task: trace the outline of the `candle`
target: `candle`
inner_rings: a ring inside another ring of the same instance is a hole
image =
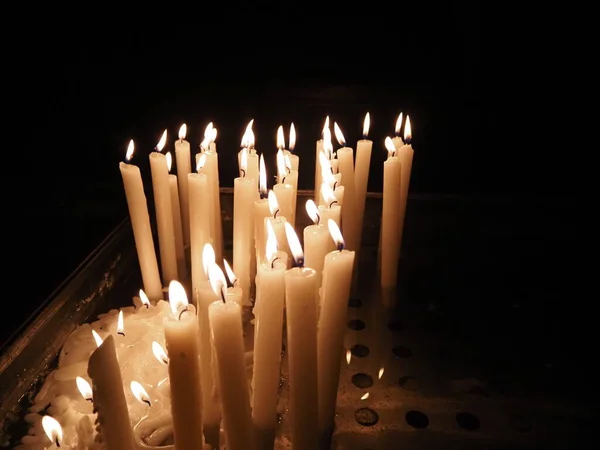
[[[175,240],[169,184],[169,174],[165,155],[160,153],[164,147],[167,135],[165,129],[159,142],[156,147],[156,151],[152,152],[149,157],[151,169],[159,244],[160,255],[163,280],[166,283],[178,278],[177,263]]]
[[[63,431],[62,427],[58,421],[54,418],[48,415],[43,416],[41,421],[43,430],[48,438],[52,444],[50,447],[44,447],[45,449],[54,450],[60,448],[63,444]]]
[[[289,157],[291,165],[291,170],[299,171],[299,156],[293,153],[295,148],[296,140],[296,132],[295,127],[293,123],[290,124],[289,141],[289,148],[286,154]]]
[[[287,173],[283,179],[284,183],[291,185],[293,190],[292,201],[292,213],[291,222],[295,227],[296,211],[297,203],[298,181],[298,171],[293,169],[292,168],[292,164],[290,158],[284,152],[284,161]]]
[[[367,112],[364,119],[363,126],[363,138],[357,142],[355,171],[354,175],[355,179],[355,188],[358,237],[355,250],[360,251],[362,240],[364,216],[366,197],[368,182],[373,141],[367,138],[370,125],[370,114]]]
[[[321,274],[323,267],[325,256],[330,249],[330,234],[325,224],[321,220],[318,208],[310,198],[306,203],[306,211],[308,215],[314,223],[304,228],[303,234],[304,240],[304,248],[305,258],[304,262],[305,266],[314,269],[317,274],[316,286],[321,286]]]
[[[276,196],[280,210],[278,215],[285,217],[288,222],[291,222],[293,211],[293,200],[295,193],[292,185],[286,182],[287,171],[285,165],[283,153],[280,147],[277,152],[278,183],[273,186],[273,191]]]
[[[397,280],[398,259],[399,253],[399,236],[400,218],[398,208],[399,204],[401,173],[400,161],[396,155],[396,150],[392,140],[387,136],[384,143],[388,152],[388,157],[384,164],[382,215],[381,220],[381,286],[385,288],[390,288],[396,286]]]
[[[178,275],[184,279],[187,275],[187,269],[185,257],[182,222],[178,184],[178,176],[169,173],[169,186],[172,210],[173,226],[174,228]],[[168,171],[170,172],[172,168],[172,157],[170,151],[165,154]]]
[[[319,205],[319,210],[322,211],[322,215],[321,220],[325,223],[328,218],[332,218],[339,226],[341,223],[341,215],[342,207],[340,199],[344,199],[344,187],[337,187],[334,192],[328,183],[323,183],[321,189],[321,193],[323,200],[323,205]]]
[[[259,180],[259,157],[254,148],[255,144],[255,137],[252,128],[254,119],[251,119],[246,128],[241,141],[242,150],[238,151],[238,166],[240,170],[240,178],[242,175],[241,161],[243,150],[246,149],[247,154],[245,158],[244,176],[249,180],[254,180],[255,186],[255,192],[257,188]]]
[[[328,226],[331,237],[337,246],[337,250],[332,251],[325,256],[322,287],[322,299],[319,317],[317,341],[318,355],[318,375],[319,429],[321,433],[333,430],[339,377],[343,351],[344,334],[347,317],[347,308],[350,292],[355,254],[355,252],[344,249],[344,240],[336,223],[331,218],[328,222]]]
[[[243,301],[247,302],[250,288],[250,277],[251,259],[255,256],[253,251],[254,237],[254,230],[253,205],[256,195],[256,185],[254,180],[246,178],[247,160],[248,150],[244,147],[240,165],[240,169],[242,176],[234,179],[234,202],[233,225],[233,265],[238,278],[242,292]]]
[[[291,424],[291,439],[294,450],[313,450],[318,448],[318,433],[317,354],[317,278],[315,270],[304,267],[304,258],[301,246],[291,224],[285,223],[285,229],[291,251],[297,267],[287,270],[285,276],[285,291],[290,396]]]
[[[177,170],[177,179],[179,184],[179,188],[181,211],[181,215],[184,243],[186,247],[190,245],[190,230],[189,211],[188,174],[192,173],[191,166],[191,162],[190,143],[185,140],[187,132],[187,127],[185,123],[180,126],[178,135],[179,139],[174,142]]]
[[[265,247],[266,240],[265,229],[265,219],[271,216],[269,206],[266,176],[266,170],[264,161],[264,157],[261,153],[260,158],[259,185],[259,199],[254,201],[254,209],[253,207],[254,221],[255,253],[256,253],[257,265],[263,260],[264,254],[263,250]]]
[[[321,178],[321,170],[319,157],[320,153],[324,150],[324,140],[325,130],[329,130],[329,116],[326,116],[325,122],[323,128],[322,134],[322,138],[316,142],[315,165],[315,192],[314,201],[318,204],[320,197],[320,190],[322,181]]]
[[[142,278],[144,288],[149,298],[154,301],[162,299],[162,288],[150,222],[146,198],[139,167],[122,161],[119,166],[124,186],[128,207]],[[131,160],[134,150],[134,143],[131,139],[126,154],[126,161]]]
[[[411,174],[414,151],[411,145],[411,125],[409,116],[407,114],[404,129],[404,140],[405,144],[397,148],[397,155],[401,166],[400,189],[400,206],[399,213],[400,215],[399,244],[400,251],[402,246],[402,241],[408,194]]]
[[[229,280],[230,287],[227,288],[226,293],[226,300],[231,301],[238,303],[242,306],[252,306],[246,296],[246,303],[244,303],[243,290],[239,285],[239,281],[237,275],[233,271],[226,259],[224,259],[223,263],[227,277],[228,282]]]
[[[92,383],[94,408],[98,415],[96,419],[101,431],[100,431],[107,448],[114,450],[131,450],[135,449],[133,432],[131,426],[127,404],[123,388],[123,382],[115,347],[114,336],[110,334],[103,342],[99,342],[98,348],[92,354],[89,359],[87,371]]]
[[[254,336],[254,350],[252,410],[253,422],[260,448],[273,448],[274,431],[277,425],[277,397],[280,379],[280,361],[282,342],[283,312],[285,289],[285,271],[287,263],[287,254],[283,252],[278,252],[275,234],[269,222],[267,226],[267,233],[265,261],[258,265],[256,280],[256,302],[254,308],[255,321]]]
[[[205,173],[190,173],[188,177],[189,196],[190,236],[191,269],[192,275],[192,287],[194,301],[198,306],[197,292],[197,288],[200,282],[208,280],[203,266],[202,255],[204,245],[211,240],[210,229],[210,216],[212,212],[212,206],[207,176]],[[206,157],[202,154],[200,160],[201,163],[205,161]]]
[[[279,215],[279,205],[276,196],[271,189],[268,194],[268,203],[271,216],[264,219],[265,223],[270,221],[270,225],[273,227],[277,240],[277,244],[279,249],[286,252],[290,258],[291,256],[285,230],[285,225],[287,222],[286,218]],[[289,257],[287,261],[291,261]]]
[[[178,281],[174,280],[169,283],[169,301],[173,316],[164,318],[164,326],[165,340],[169,357],[168,367],[171,397],[171,412],[173,419],[173,430],[176,450],[194,450],[201,449],[203,445],[202,422],[202,398],[198,338],[199,333],[195,307],[188,304],[186,293],[182,285]]]
[[[395,135],[392,139],[392,141],[396,149],[400,148],[404,143],[403,139],[400,136],[403,120],[403,114],[404,113],[400,112],[395,125]]]
[[[345,202],[341,212],[342,216],[342,229],[343,229],[347,248],[353,250],[357,248],[359,230],[358,227],[356,205],[356,197],[354,183],[354,162],[353,149],[346,146],[346,142],[341,130],[336,121],[334,124],[334,131],[337,139],[342,148],[337,150],[337,158],[339,162],[339,171],[342,175],[341,184],[345,187],[344,196],[348,196],[349,201]]]
[[[242,327],[241,307],[238,303],[226,300],[226,284],[221,270],[214,263],[209,274],[209,278],[214,291],[220,294],[222,299],[212,302],[209,307],[209,316],[216,361],[219,391],[225,432],[226,445],[228,450],[253,450],[255,446],[244,355],[244,347]],[[215,272],[220,272],[219,276],[213,276]]]

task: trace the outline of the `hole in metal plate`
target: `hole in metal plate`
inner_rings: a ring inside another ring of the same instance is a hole
[[[396,346],[398,347],[394,347],[392,351],[395,357],[400,358],[408,358],[412,356],[412,352],[409,348],[402,346]]]
[[[352,383],[356,386],[360,388],[368,388],[372,386],[373,386],[373,378],[369,375],[365,373],[357,373],[352,376]]]
[[[473,431],[480,429],[480,423],[478,418],[474,414],[467,412],[460,412],[456,414],[456,420],[459,427],[466,430]]]
[[[349,307],[358,308],[362,306],[362,300],[359,298],[350,298],[348,302],[348,305]]]
[[[366,357],[369,355],[370,351],[368,347],[364,345],[360,344],[355,344],[350,350],[352,355],[359,358]]]
[[[358,319],[353,319],[347,322],[347,324],[349,328],[353,330],[358,331],[362,330],[366,328],[366,325],[362,320]]]
[[[417,429],[426,429],[429,425],[429,420],[426,414],[416,410],[411,410],[406,413],[405,418],[407,424]]]
[[[373,410],[369,408],[361,408],[356,410],[354,416],[356,421],[360,424],[364,426],[373,426],[378,423],[379,418],[378,414]]]

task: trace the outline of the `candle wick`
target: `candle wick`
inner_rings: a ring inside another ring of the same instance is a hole
[[[275,219],[277,218],[277,214],[278,214],[280,210],[278,209],[277,209],[274,214],[273,218]]]
[[[226,300],[225,295],[223,291],[223,289],[221,289],[221,298],[223,303],[226,303]]]
[[[317,220],[316,221],[316,225],[319,225],[320,224],[320,220],[321,220],[320,216],[317,212],[316,216]]]
[[[57,447],[61,447],[60,441],[58,436],[56,436],[55,441],[55,443]]]
[[[162,358],[163,363],[166,365],[168,365],[169,361],[167,358]]]
[[[146,309],[149,309],[149,305],[150,304],[146,303],[145,304]]]
[[[337,186],[337,180],[335,180],[333,185],[332,189],[335,190]]]
[[[178,318],[178,320],[181,320],[182,315],[186,312],[189,311],[187,306],[185,306],[180,312]]]
[[[93,403],[93,398],[86,398],[85,400],[90,402]]]
[[[281,184],[284,184],[285,182],[286,177],[284,177],[286,176],[282,177],[281,182]]]
[[[122,336],[125,336],[125,333],[121,331],[117,331],[117,335],[118,334]]]
[[[297,264],[298,267],[303,268],[304,266],[304,258],[299,258]]]
[[[232,287],[236,287],[239,283],[237,278],[235,278],[232,283]]]
[[[335,200],[333,201],[329,204],[329,208],[331,208],[333,204],[338,203],[338,202],[339,201]]]
[[[145,399],[142,400],[151,407],[152,405],[150,401],[151,400]]]
[[[286,166],[286,170],[288,174],[291,173],[291,168]]]
[[[343,242],[339,242],[337,245],[337,248],[340,253],[344,248],[344,244]]]
[[[240,170],[242,173],[242,177],[245,177],[246,175],[246,171],[244,169],[240,169]]]
[[[271,262],[271,269],[274,269],[274,262],[279,259],[280,259],[279,256],[276,256]]]
[[[330,169],[332,174],[334,174],[334,170],[332,166]]]

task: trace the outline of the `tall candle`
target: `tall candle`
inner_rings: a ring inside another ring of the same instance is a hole
[[[178,135],[179,139],[175,141],[175,153],[177,169],[177,179],[179,184],[179,188],[182,226],[184,243],[186,247],[190,245],[190,232],[189,209],[188,176],[191,172],[191,162],[190,143],[185,140],[187,132],[187,127],[185,123],[180,127]]]
[[[360,251],[362,240],[365,205],[368,182],[373,141],[367,138],[370,125],[370,114],[366,113],[363,125],[363,139],[357,141],[355,171],[354,173],[355,181],[356,210],[357,218],[358,236],[355,250]]]
[[[337,139],[342,148],[337,150],[337,158],[339,162],[339,171],[342,175],[341,183],[345,189],[344,195],[350,200],[343,204],[342,212],[342,229],[343,229],[347,248],[354,251],[357,247],[359,236],[358,220],[356,204],[356,198],[354,182],[354,162],[353,149],[346,146],[346,142],[341,130],[337,123],[334,123],[334,131]]]
[[[209,317],[217,367],[218,382],[227,450],[252,450],[256,448],[254,438],[244,355],[244,347],[242,327],[241,307],[237,302],[225,301],[225,283],[223,283],[222,272],[220,277],[212,277],[213,272],[209,272],[209,278],[215,292],[220,292],[222,299],[211,303],[209,307]],[[211,267],[220,270],[214,263]]]
[[[319,429],[322,434],[333,429],[341,361],[343,354],[343,346],[345,327],[347,316],[347,308],[352,280],[353,267],[355,258],[355,252],[344,249],[344,240],[336,223],[331,218],[328,222],[328,226],[331,237],[337,245],[337,249],[327,254],[324,261],[322,288],[322,298],[318,326],[318,377]]]
[[[321,178],[321,168],[319,156],[324,149],[325,130],[329,131],[329,116],[327,116],[324,123],[322,134],[322,138],[316,141],[315,166],[315,184],[314,201],[318,204],[320,197],[320,190],[322,181]]]
[[[198,302],[196,291],[198,284],[207,279],[202,260],[202,253],[205,244],[211,240],[210,231],[210,216],[212,212],[212,207],[210,194],[207,177],[206,173],[192,173],[188,175],[190,222],[190,247],[193,296],[196,306]]]
[[[223,251],[222,236],[222,220],[220,202],[220,193],[218,169],[218,154],[215,152],[207,151],[202,154],[206,155],[206,162],[202,171],[207,174],[210,193],[212,200],[212,212],[210,216],[212,223],[211,228],[213,243],[217,257],[217,260],[222,260]]]
[[[169,173],[169,185],[171,201],[173,222],[175,236],[175,240],[177,263],[178,273],[179,277],[184,278],[187,276],[187,269],[184,246],[182,222],[182,218],[178,185],[178,176]],[[170,152],[166,152],[166,158],[168,171],[170,172],[172,167],[172,157]]]
[[[177,263],[175,240],[169,184],[169,174],[165,155],[160,152],[163,148],[166,142],[166,129],[156,147],[156,151],[152,152],[149,157],[151,169],[156,215],[163,282],[167,283],[178,278]]]
[[[398,261],[399,251],[399,236],[400,218],[398,209],[400,192],[401,171],[400,162],[397,156],[395,156],[396,151],[392,141],[388,136],[385,140],[385,145],[388,151],[388,157],[384,164],[382,213],[381,224],[381,286],[385,288],[390,288],[396,286],[397,280]]]
[[[94,408],[98,415],[96,420],[100,426],[102,437],[108,449],[115,450],[131,450],[135,448],[134,439],[126,399],[123,388],[123,382],[120,368],[116,352],[114,338],[112,334],[104,340],[92,354],[89,359],[87,371],[92,383]]]
[[[297,267],[287,270],[285,276],[285,294],[290,394],[291,426],[291,439],[294,450],[313,450],[318,448],[318,419],[317,352],[317,275],[314,269],[304,267],[304,258],[301,246],[293,228],[290,224],[286,223],[285,228],[291,251]]]
[[[244,302],[247,301],[250,287],[250,275],[251,259],[255,254],[253,250],[254,245],[254,229],[253,204],[256,194],[256,187],[255,180],[246,178],[247,160],[247,149],[244,148],[240,167],[243,175],[234,179],[234,202],[233,225],[233,267],[240,283]]]
[[[197,450],[203,447],[202,398],[198,337],[199,332],[195,306],[189,304],[183,287],[178,281],[172,280],[169,285],[169,302],[174,316],[164,318],[165,340],[169,357],[168,369],[171,395],[171,412],[173,419],[173,430],[176,450]]]
[[[252,401],[252,414],[259,448],[273,448],[274,431],[277,425],[277,415],[276,411],[280,378],[280,361],[282,342],[283,312],[285,289],[285,274],[287,253],[277,251],[277,241],[271,226],[267,225],[268,233],[265,260],[257,266],[256,287],[256,302],[254,308],[255,321],[254,336],[254,360],[252,384],[253,388]]]
[[[321,285],[321,275],[323,268],[325,256],[331,247],[330,244],[331,239],[329,231],[325,223],[321,221],[321,217],[318,209],[314,202],[309,199],[306,203],[306,212],[314,223],[304,228],[303,234],[304,242],[304,265],[315,270],[317,274],[317,279],[316,283],[319,288]]]
[[[295,127],[292,122],[290,126],[289,139],[289,148],[283,153],[288,157],[290,161],[291,169],[297,172],[299,171],[299,156],[293,153],[295,148],[296,140],[296,132]]]
[[[132,164],[121,162],[119,168],[123,181],[134,237],[143,284],[146,293],[151,300],[156,301],[162,299],[162,288],[150,222],[146,198],[140,171],[138,167]],[[134,150],[134,143],[131,139],[126,154],[126,161],[131,160]]]
[[[289,257],[287,261],[291,261],[291,255],[285,229],[285,225],[287,221],[285,217],[281,217],[279,213],[280,211],[278,202],[274,193],[271,189],[268,194],[268,202],[271,215],[265,219],[265,224],[270,221],[270,225],[273,227],[277,240],[277,244],[279,249],[287,253]]]
[[[266,179],[266,170],[264,161],[264,157],[261,153],[260,157],[259,184],[259,199],[254,201],[253,213],[254,219],[254,228],[255,250],[257,261],[257,265],[264,259],[264,250],[266,242],[265,225],[265,219],[271,216],[271,213],[269,207],[267,186]]]
[[[414,151],[411,144],[412,135],[410,119],[407,114],[404,129],[404,140],[405,144],[401,146],[397,149],[397,156],[400,161],[401,169],[400,196],[400,207],[399,211],[400,217],[400,230],[399,247],[401,251],[406,211],[407,201],[409,189]]]
[[[324,211],[330,210],[331,216],[327,215],[327,218],[333,218],[339,226],[341,224],[342,204],[345,190],[343,186],[336,187],[335,191],[326,183],[322,183],[321,192],[323,200],[323,205],[320,205],[319,208],[323,207]],[[326,222],[326,219],[322,217],[322,221]]]

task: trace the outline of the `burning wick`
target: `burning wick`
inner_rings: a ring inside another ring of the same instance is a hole
[[[76,382],[78,389],[85,400],[93,403],[93,398],[92,389],[89,383],[83,378],[78,376],[77,378],[76,376]]]
[[[181,306],[181,311],[180,311],[178,316],[178,320],[181,320],[181,318],[184,313],[189,311],[188,306],[186,305],[182,307]]]
[[[335,190],[337,186],[337,180],[335,180],[333,185],[332,189]]]
[[[333,207],[331,206],[333,205],[338,203],[338,202],[337,200],[333,200],[329,205],[329,208]]]
[[[242,177],[245,177],[246,176],[246,172],[245,169],[241,168],[240,169],[241,173],[242,171]]]
[[[119,311],[117,326],[117,334],[122,335],[120,336],[125,336],[124,327],[124,323],[123,310]]]
[[[316,225],[319,225],[320,223],[321,218],[319,214],[317,214],[319,213],[315,214],[316,218]]]
[[[277,218],[277,214],[278,214],[280,210],[279,209],[275,209],[277,210],[274,212],[273,218],[275,219]]]
[[[272,259],[271,264],[270,264],[272,269],[274,269],[274,265],[275,261],[276,261],[281,258],[278,256],[276,256],[276,257]]]
[[[223,289],[219,290],[221,291],[221,298],[223,303],[227,303],[226,302],[224,291]]]
[[[158,342],[154,341],[152,343],[152,351],[157,360],[164,365],[168,365],[169,361],[169,359],[165,351],[161,345]]]
[[[152,405],[150,398],[148,394],[144,388],[139,382],[135,381],[131,381],[130,388],[135,398],[139,401],[146,404],[151,407]]]

